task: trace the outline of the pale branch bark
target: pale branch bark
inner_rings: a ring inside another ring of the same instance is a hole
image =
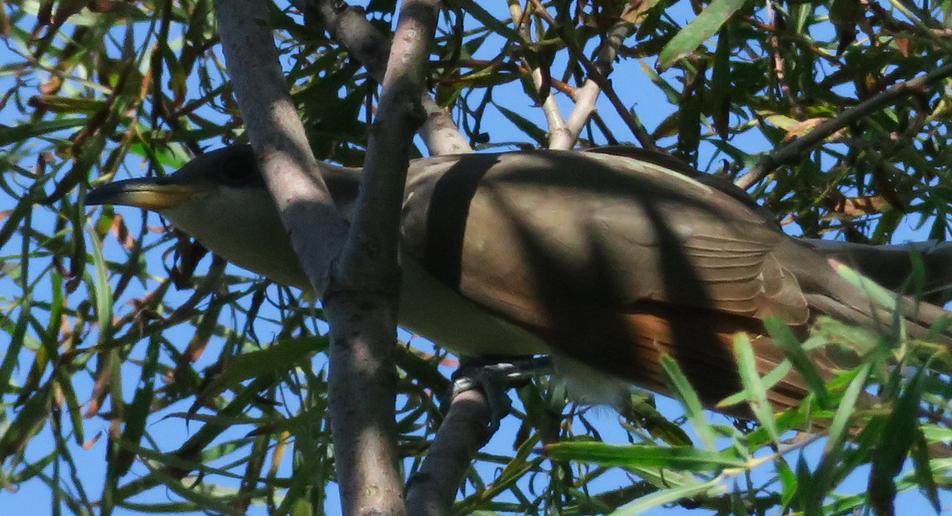
[[[893,104],[900,99],[922,92],[934,83],[952,75],[952,63],[940,67],[928,73],[897,84],[843,111],[840,115],[817,126],[808,134],[791,142],[777,150],[762,157],[756,166],[747,173],[736,180],[734,184],[743,189],[747,189],[760,181],[779,167],[795,161],[838,131],[845,128],[873,112]]]
[[[326,288],[331,263],[339,253],[347,232],[346,224],[334,205],[319,172],[321,165],[312,154],[281,68],[271,29],[268,24],[268,5],[260,0],[215,0],[215,6],[223,51],[243,120],[266,182],[280,212],[283,224],[290,235],[293,246],[317,294],[322,295]]]
[[[596,109],[595,105],[601,91],[598,83],[589,76],[581,88],[577,88],[574,100],[576,104],[565,123],[565,130],[560,133],[557,138],[550,138],[550,149],[569,149],[573,147],[585,125],[589,120]],[[603,77],[607,77],[611,74],[618,50],[626,39],[634,33],[635,26],[623,19],[624,12],[622,18],[610,29],[600,47],[593,65]],[[633,8],[626,3],[625,13]]]
[[[555,96],[550,91],[542,101],[542,108],[547,124],[549,142],[547,147],[553,150],[566,147],[553,147],[553,141],[565,140],[566,124]],[[510,15],[515,27],[526,43],[531,42],[528,24],[531,13],[523,10],[518,2],[509,2],[509,9]],[[536,89],[540,91],[544,85],[544,77],[541,68],[531,66],[527,59],[522,57],[522,66],[529,71],[530,76]]]
[[[428,451],[427,457],[420,470],[410,478],[407,484],[406,500],[409,516],[441,516],[450,514],[454,500],[471,462],[476,453],[491,436],[489,423],[492,419],[492,408],[481,388],[473,388],[457,394],[452,400],[449,411]]]
[[[426,146],[431,155],[444,155],[472,153],[473,149],[463,136],[452,118],[448,109],[439,106],[435,100],[426,93],[421,100],[427,116],[426,120],[420,132]]]
[[[565,139],[565,135],[568,131],[565,120],[562,116],[560,108],[554,94],[550,92],[543,101],[542,108],[546,118],[547,122],[549,137],[549,149],[558,149],[558,147],[553,147],[553,141]],[[533,70],[532,75],[533,81],[537,88],[542,85],[543,78],[542,71],[538,68]]]
[[[382,34],[360,13],[351,7],[337,0],[291,0],[292,4],[304,13],[316,13],[320,18],[322,26],[358,61],[365,67],[372,78],[379,83],[383,83],[390,44],[387,37]],[[431,155],[459,154],[472,152],[472,148],[454,123],[447,109],[440,107],[430,95],[424,92],[421,97],[423,106],[427,114],[426,120],[420,132]]]
[[[651,150],[657,150],[654,140],[640,122],[628,109],[614,90],[608,78],[602,74],[591,60],[587,58],[582,50],[565,30],[548,12],[539,0],[529,0],[536,8],[535,12],[547,22],[556,32],[565,44],[572,56],[581,63],[589,78],[596,83],[606,96],[618,114],[629,128],[642,147]]]
[[[382,84],[382,93],[370,135],[355,215],[346,243],[331,273],[331,282],[324,300],[324,308],[331,328],[329,396],[338,480],[344,515],[378,515],[399,516],[406,513],[397,458],[394,413],[397,380],[393,360],[395,347],[397,303],[399,294],[398,242],[401,206],[413,135],[426,117],[419,102],[425,90],[430,45],[434,38],[439,10],[439,0],[408,0],[403,3]]]

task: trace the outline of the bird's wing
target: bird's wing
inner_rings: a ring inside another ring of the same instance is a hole
[[[438,279],[478,305],[532,331],[563,355],[655,391],[666,392],[660,356],[675,357],[707,403],[711,404],[741,389],[731,346],[735,333],[746,330],[754,334],[762,374],[773,368],[784,358],[764,334],[761,318],[776,316],[795,326],[807,323],[810,312],[797,280],[773,254],[786,237],[743,203],[710,186],[658,164],[616,155],[550,151],[546,152],[444,157],[415,162],[410,170],[403,216],[403,249]],[[787,406],[807,393],[799,378],[792,375],[770,392],[773,403]]]
[[[594,305],[620,313],[640,303],[653,302],[753,317],[776,316],[794,325],[804,324],[810,314],[796,279],[784,269],[771,253],[785,237],[753,211],[722,192],[666,167],[621,156],[549,151],[544,152],[461,156],[416,162],[409,176],[403,228],[404,245],[440,280],[493,311],[526,325],[551,326],[553,318],[569,314],[575,305]]]

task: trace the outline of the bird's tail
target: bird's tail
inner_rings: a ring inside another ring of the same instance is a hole
[[[811,310],[879,334],[890,335],[899,335],[904,333],[906,337],[934,342],[942,345],[952,354],[952,332],[950,328],[952,313],[938,306],[887,290],[843,263],[817,255],[804,248],[797,258],[788,263],[800,284]]]

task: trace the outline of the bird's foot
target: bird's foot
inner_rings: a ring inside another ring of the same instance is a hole
[[[481,357],[477,359],[464,359],[461,366],[452,376],[453,384],[450,403],[461,393],[475,389],[482,391],[491,410],[491,416],[487,428],[487,439],[497,431],[501,421],[509,412],[511,405],[507,392],[509,388],[521,386],[534,377],[552,374],[552,364],[549,357],[534,357],[512,360],[498,361]],[[444,412],[448,407],[444,404]]]

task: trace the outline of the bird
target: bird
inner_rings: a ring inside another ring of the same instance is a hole
[[[674,358],[706,406],[741,418],[750,415],[747,406],[718,406],[720,401],[743,390],[732,342],[740,331],[750,336],[759,375],[766,375],[786,358],[764,327],[766,318],[777,318],[803,338],[822,315],[877,332],[894,331],[892,310],[899,310],[909,335],[922,336],[949,311],[901,296],[890,306],[872,299],[865,289],[843,278],[824,253],[785,234],[769,212],[728,181],[698,171],[665,154],[628,147],[609,147],[586,150],[542,150],[438,156],[410,160],[400,225],[402,281],[397,320],[401,326],[459,354],[480,357],[548,355],[579,398],[595,403],[615,404],[626,385],[670,395],[661,357]],[[156,212],[226,260],[284,285],[310,290],[310,282],[300,266],[249,145],[235,145],[202,154],[169,176],[112,181],[87,192],[86,205],[128,205]],[[349,221],[359,190],[361,169],[325,164],[321,173],[337,208]],[[811,391],[794,369],[768,390],[767,399],[777,411],[798,405]],[[825,377],[841,366],[842,359],[820,347],[807,353]],[[947,346],[952,338],[933,335]]]

